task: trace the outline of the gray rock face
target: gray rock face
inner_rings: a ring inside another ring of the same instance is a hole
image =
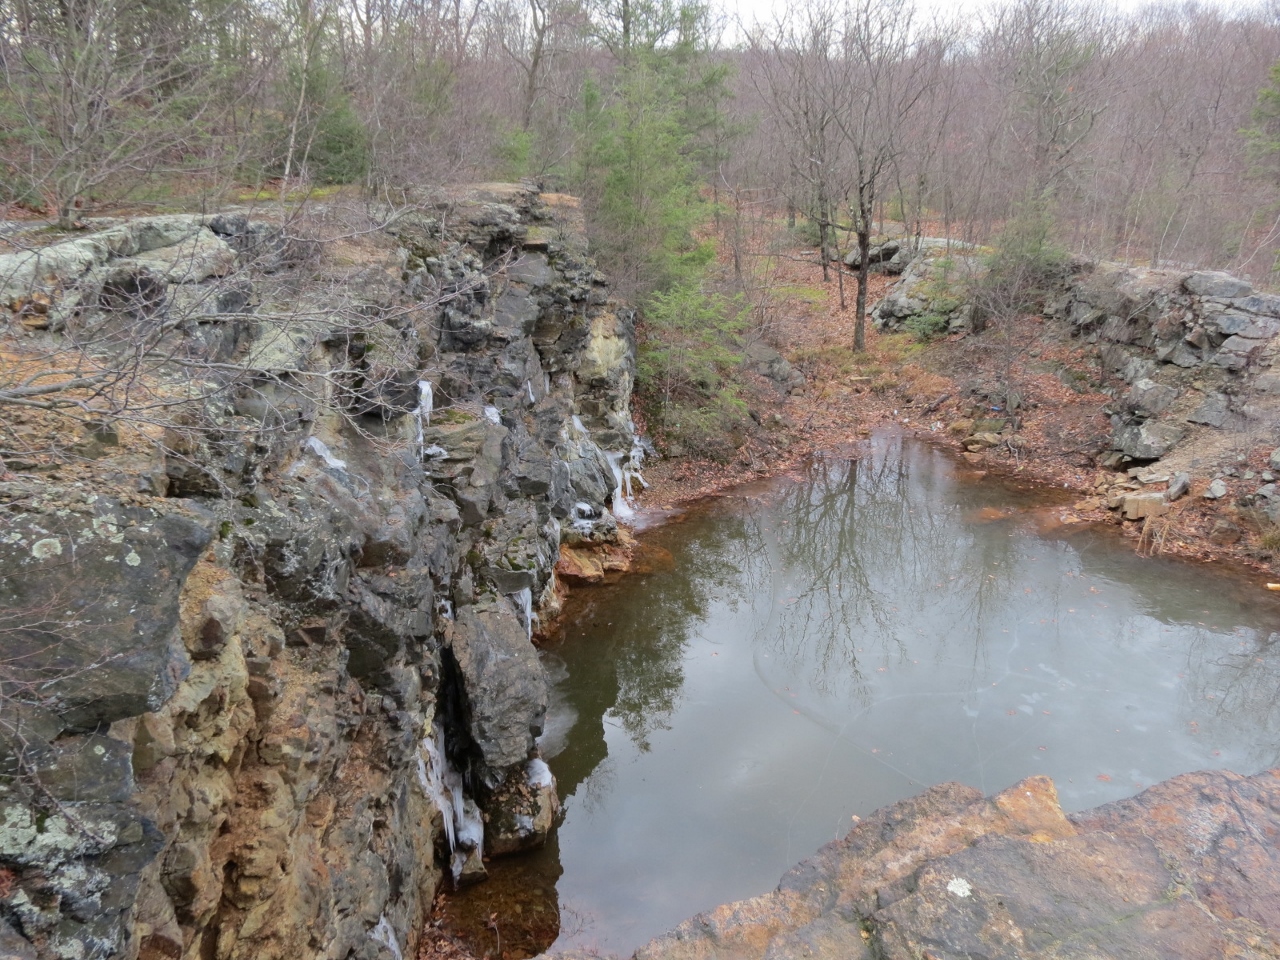
[[[1126,405],[1136,414],[1143,417],[1155,417],[1166,411],[1180,395],[1176,388],[1143,378],[1134,383],[1126,398]]]
[[[1280,393],[1280,378],[1270,371],[1280,355],[1280,296],[1254,293],[1250,282],[1216,271],[1155,270],[1112,263],[1074,262],[1060,292],[1045,305],[1045,317],[1068,324],[1075,335],[1096,346],[1105,389],[1119,399],[1113,420],[1112,451],[1099,457],[1100,466],[1118,466],[1127,459],[1145,461],[1165,456],[1188,432],[1187,424],[1229,432],[1255,430],[1277,420],[1267,398]],[[949,258],[944,269],[927,256],[915,261],[873,314],[880,330],[923,322],[935,330],[944,316],[949,330],[965,328],[967,284],[976,272],[963,267],[964,258]],[[1189,388],[1203,394],[1197,405],[1179,403]],[[1131,385],[1121,394],[1112,377]]]
[[[1202,271],[1191,274],[1183,283],[1189,293],[1204,297],[1229,298],[1246,297],[1254,291],[1250,283],[1222,272]]]
[[[17,612],[19,623],[8,639],[9,649],[31,675],[44,681],[45,695],[67,729],[87,730],[157,708],[167,700],[190,667],[176,633],[179,594],[199,554],[212,538],[212,518],[176,509],[166,512],[125,507],[114,500],[86,497],[59,516],[30,514],[10,507],[6,535],[0,542],[0,606]],[[73,611],[71,616],[48,617],[50,609]]]
[[[449,647],[459,672],[465,701],[463,708],[469,731],[489,771],[502,771],[526,761],[541,730],[548,703],[548,693],[544,671],[513,608],[503,599],[462,608],[450,635]]]
[[[1114,445],[1115,449],[1136,460],[1146,461],[1159,459],[1169,452],[1185,435],[1183,428],[1171,423],[1144,421],[1144,422],[1123,427],[1116,431]]]
[[[1223,393],[1212,393],[1205,398],[1187,418],[1189,422],[1220,428],[1227,425],[1231,417],[1229,399]]]
[[[443,728],[451,760],[474,773],[485,817],[511,828],[495,835],[498,853],[545,839],[556,805],[553,783],[508,794],[493,788],[529,771],[548,698],[546,680],[530,639],[540,597],[549,596],[560,543],[585,511],[592,539],[615,536],[613,456],[631,451],[630,393],[634,377],[634,319],[594,269],[575,205],[544,201],[530,188],[493,184],[420,203],[373,249],[389,261],[371,269],[317,261],[317,251],[239,213],[126,222],[32,256],[0,261],[0,283],[18,297],[50,284],[69,323],[140,328],[182,315],[169,334],[181,356],[213,357],[235,371],[236,390],[165,429],[162,455],[115,452],[119,438],[92,439],[102,492],[31,481],[0,483],[0,606],[30,615],[15,635],[39,681],[29,701],[0,703],[0,727],[21,732],[0,743],[0,943],[7,956],[176,956],[268,960],[320,955],[386,960],[414,954],[419,921],[439,882],[443,825],[425,773],[425,742]],[[369,319],[358,351],[332,302],[338,286],[342,305]],[[262,282],[308,257],[309,269]],[[38,335],[65,337],[51,321]],[[422,383],[435,395],[429,419]]]

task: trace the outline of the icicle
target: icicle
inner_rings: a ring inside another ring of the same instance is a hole
[[[549,395],[551,392],[552,381],[549,373],[544,373],[544,395]]]
[[[529,785],[535,789],[552,786],[554,781],[552,774],[546,762],[540,758],[529,760],[526,766],[526,778]]]
[[[633,496],[632,485],[633,481],[639,484],[641,489],[647,489],[649,485],[643,477],[641,472],[645,455],[644,447],[637,437],[634,443],[627,460],[623,465],[625,492],[628,497]]]
[[[384,946],[391,952],[395,960],[403,960],[403,954],[394,930],[384,912],[378,923],[370,933],[370,937]]]
[[[486,406],[483,410],[484,417],[490,422],[496,425],[501,425],[501,415],[499,410],[493,406]]]
[[[624,474],[622,466],[622,453],[605,453],[606,458],[610,465],[615,481],[611,507],[615,516],[620,519],[630,519],[635,513],[627,500],[624,490]]]
[[[418,383],[419,393],[419,402],[414,412],[416,423],[416,440],[420,460],[425,456],[424,443],[424,428],[430,424],[430,418],[433,411],[433,389],[431,383],[421,379]]]
[[[425,794],[441,812],[447,841],[451,852],[457,847],[456,826],[457,814],[455,810],[452,781],[456,779],[460,791],[462,778],[449,766],[444,750],[443,731],[437,728],[434,737],[423,738],[418,760],[419,782]]]
[[[534,619],[532,593],[531,588],[527,587],[514,594],[510,595],[523,616],[526,627],[528,638],[532,641],[532,625]]]
[[[473,849],[479,851],[483,850],[484,836],[484,823],[482,814],[474,800],[466,797],[460,809],[461,815],[459,820],[457,836],[460,847]]]
[[[535,404],[536,400],[533,388],[530,380],[526,380],[526,387],[528,400],[531,405]]]
[[[437,726],[434,735],[422,739],[418,758],[418,778],[424,793],[441,812],[446,836],[452,856],[451,865],[454,879],[458,880],[471,850],[483,850],[483,819],[476,803],[465,796],[461,775],[450,765],[445,752],[443,729]]]
[[[572,529],[585,536],[590,535],[594,528],[594,524],[599,517],[597,511],[587,502],[577,502],[573,508],[573,518],[571,522]]]
[[[330,469],[344,471],[348,468],[345,462],[333,456],[327,445],[316,437],[312,436],[305,441],[304,447],[319,456]]]
[[[637,442],[626,457],[620,453],[605,453],[614,476],[615,486],[611,507],[615,516],[621,519],[631,519],[634,515],[634,506],[630,501],[638,488],[647,488],[648,484],[643,477],[641,471],[644,455],[643,447]]]

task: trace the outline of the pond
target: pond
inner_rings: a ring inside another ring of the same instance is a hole
[[[791,865],[848,831],[854,819],[939,781],[958,780],[991,794],[1032,773],[1052,776],[1068,812],[1125,797],[1165,778],[1195,769],[1228,768],[1247,775],[1280,764],[1280,602],[1258,582],[1204,565],[1140,557],[1111,530],[1064,522],[1042,492],[968,478],[947,453],[905,437],[885,435],[868,442],[855,459],[819,457],[798,477],[756,484],[644,534],[643,573],[574,595],[562,634],[543,653],[556,684],[542,745],[564,800],[563,820],[549,845],[525,857],[490,863],[491,880],[450,899],[446,916],[483,952],[523,957],[555,945],[626,954],[699,910],[770,890]]]

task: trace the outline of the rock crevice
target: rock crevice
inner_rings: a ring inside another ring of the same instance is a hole
[[[144,442],[93,450],[93,486],[21,476],[0,482],[0,606],[15,614],[4,626],[19,664],[6,672],[0,719],[0,940],[19,955],[40,957],[395,958],[412,954],[424,914],[453,854],[462,854],[468,879],[482,873],[480,815],[489,853],[508,853],[545,840],[557,798],[535,743],[547,705],[546,677],[531,642],[541,609],[555,602],[554,570],[562,536],[611,541],[616,484],[609,458],[632,451],[633,320],[590,261],[576,203],[523,186],[488,184],[387,214],[358,256],[287,238],[290,231],[237,213],[110,222],[90,236],[0,260],[5,304],[28,335],[62,349],[87,329],[146,332],[210,381]],[[183,383],[178,368],[154,367],[155,390]],[[463,776],[445,797],[445,753]]]

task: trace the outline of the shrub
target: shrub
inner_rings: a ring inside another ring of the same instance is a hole
[[[821,245],[820,229],[816,222],[806,219],[799,219],[790,232],[795,242],[800,245],[817,248]]]
[[[949,314],[931,311],[910,317],[903,321],[903,326],[916,340],[927,341],[946,334],[949,328]]]
[[[746,325],[746,311],[739,300],[705,292],[698,284],[684,281],[665,293],[653,294],[645,306],[638,336],[637,363],[637,390],[650,409],[650,421],[660,438],[715,456],[727,455],[734,447],[747,417],[746,405],[739,397],[734,375],[742,360],[739,337]]]
[[[1052,241],[1052,219],[1044,202],[1029,202],[1004,228],[994,242],[992,251],[986,259],[987,272],[972,285],[971,298],[974,307],[972,326],[975,331],[981,331],[989,319],[1005,317],[1010,318],[1042,311],[1045,303],[1061,285],[1068,269],[1069,259],[1067,253]]]

